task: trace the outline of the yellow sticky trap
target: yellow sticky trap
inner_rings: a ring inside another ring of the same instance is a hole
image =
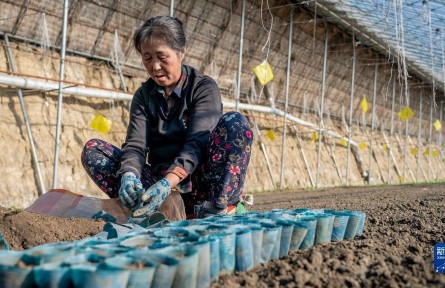
[[[257,66],[253,68],[254,73],[258,79],[261,85],[263,86],[265,85],[273,79],[273,73],[271,68],[269,64],[265,59],[262,63]]]
[[[312,132],[312,137],[311,135],[312,141],[313,142],[314,142],[318,140],[318,137],[317,132],[313,131],[315,132]]]
[[[435,149],[432,153],[433,158],[434,157],[437,157],[439,154],[440,153],[436,150]]]
[[[399,112],[398,111],[398,115],[402,121],[406,121],[415,115],[411,108],[407,106]]]
[[[404,180],[403,176],[399,176],[400,183],[401,182],[405,181]]]
[[[388,145],[387,144],[383,144],[382,147],[383,151],[385,151],[385,153],[388,149]]]
[[[364,142],[360,142],[359,145],[358,144],[360,150],[364,150],[366,147],[365,143]]]
[[[437,119],[434,123],[434,125],[436,132],[440,131],[442,127],[440,120]]]
[[[363,112],[366,113],[367,113],[368,109],[368,105],[367,102],[366,97],[367,96],[363,95],[363,98],[361,102],[360,101],[360,105],[361,107]]]
[[[269,140],[274,141],[276,138],[274,131],[271,129],[267,132],[267,136]]]
[[[95,130],[104,134],[107,134],[110,130],[112,125],[112,121],[110,120],[98,113],[97,112],[89,127]]]
[[[417,155],[418,151],[418,149],[416,148],[412,148],[411,147],[410,152],[412,155]]]
[[[425,149],[427,150],[424,150],[423,154],[426,156],[430,154],[430,150],[429,149]]]
[[[347,141],[343,138],[340,139],[340,143],[343,147],[347,147]]]

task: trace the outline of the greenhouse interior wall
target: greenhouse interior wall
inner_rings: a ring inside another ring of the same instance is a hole
[[[272,9],[265,9],[260,1],[247,1],[245,11],[240,90],[240,102],[276,108],[287,112],[286,116],[247,110],[240,110],[248,117],[255,135],[251,160],[244,189],[246,193],[290,189],[352,185],[373,185],[439,181],[444,179],[442,132],[434,124],[436,120],[442,121],[443,103],[435,98],[444,92],[416,75],[410,75],[408,84],[401,79],[398,62],[389,56],[380,54],[371,46],[362,44],[348,32],[316,15],[302,4],[288,5],[289,1],[268,1]],[[86,1],[72,1],[70,6],[65,65],[65,86],[90,88],[132,94],[147,77],[131,41],[135,29],[143,20],[156,15],[168,15],[170,1]],[[22,4],[14,1],[0,1],[1,14],[22,16],[0,18],[0,74],[56,84],[59,76],[63,1],[30,1],[24,13]],[[173,15],[183,21],[188,39],[186,62],[218,81],[225,103],[237,102],[237,76],[239,56],[242,1],[176,1]],[[63,99],[57,187],[88,196],[105,198],[104,194],[87,176],[80,161],[81,149],[90,138],[101,138],[119,147],[124,142],[129,115],[129,101],[86,97],[65,93]],[[37,169],[32,160],[31,149],[17,87],[0,85],[0,176],[0,207],[27,207],[39,197]],[[46,190],[52,189],[58,98],[58,90],[22,89],[24,100],[38,158],[38,163]],[[275,78],[261,87],[252,70],[265,60],[270,64]],[[91,128],[91,122],[98,113],[112,121],[112,128],[106,135]],[[409,106],[415,115],[404,121],[400,115]],[[288,54],[290,19],[292,13],[291,53]],[[12,54],[16,69],[12,69],[8,48]],[[287,80],[288,55],[290,59],[290,76]]]

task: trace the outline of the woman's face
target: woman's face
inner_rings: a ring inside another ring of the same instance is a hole
[[[163,39],[155,38],[151,38],[142,43],[141,48],[141,53],[143,64],[151,78],[160,86],[164,87],[164,88],[168,94],[174,89],[180,78],[182,70],[181,65],[185,51],[181,52],[174,50],[167,45]]]

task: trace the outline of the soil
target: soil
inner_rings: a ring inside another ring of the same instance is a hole
[[[395,287],[445,287],[445,274],[433,273],[433,248],[435,244],[445,242],[445,184],[423,184],[417,185],[346,188],[337,188],[269,193],[255,195],[255,203],[251,210],[258,211],[265,211],[275,208],[322,208],[359,210],[367,213],[367,220],[363,235],[355,239],[315,246],[310,249],[292,252],[286,257],[263,264],[250,271],[223,276],[211,287]],[[61,219],[24,211],[9,211],[0,208],[0,230],[13,249],[19,250],[28,248],[48,242],[73,240],[90,236],[100,232],[104,222],[90,219]]]

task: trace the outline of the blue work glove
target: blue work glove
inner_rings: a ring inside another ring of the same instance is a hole
[[[140,201],[141,199],[140,205],[137,209],[133,211],[133,217],[140,217],[147,216],[158,210],[163,202],[166,198],[171,192],[171,188],[170,184],[168,180],[163,178],[157,182],[153,185],[147,189],[145,191],[141,196]]]
[[[136,176],[133,172],[125,172],[121,179],[121,184],[119,192],[119,199],[124,205],[128,207],[132,207],[136,204],[140,194],[144,192],[142,184],[140,180]]]

